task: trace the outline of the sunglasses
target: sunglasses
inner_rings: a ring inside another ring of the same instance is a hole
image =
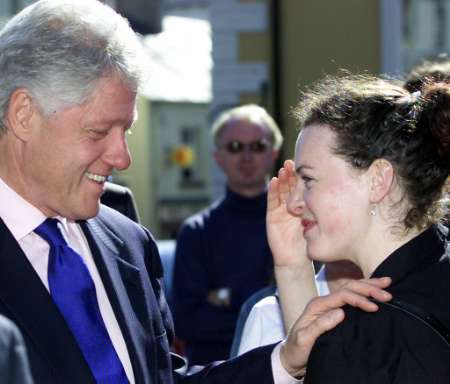
[[[242,153],[245,149],[253,153],[263,153],[269,148],[270,144],[266,139],[261,139],[259,140],[246,143],[237,140],[233,140],[225,144],[224,148],[225,148],[228,153],[233,154]]]

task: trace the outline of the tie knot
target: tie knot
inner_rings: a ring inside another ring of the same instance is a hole
[[[67,245],[67,243],[62,235],[61,231],[58,227],[58,220],[51,218],[47,218],[44,222],[37,227],[34,232],[44,239],[44,240],[48,242],[50,246],[58,246]]]

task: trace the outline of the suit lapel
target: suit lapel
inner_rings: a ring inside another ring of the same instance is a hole
[[[92,381],[92,375],[71,332],[47,290],[20,247],[1,219],[0,220],[0,310],[17,324],[21,330],[27,343],[30,356],[33,363],[33,353],[40,355],[37,359],[46,361],[52,374],[59,380],[68,377],[75,380],[79,379],[88,382]]]
[[[140,272],[139,268],[131,263],[125,249],[123,241],[96,217],[80,224],[88,242],[95,262],[125,341],[133,368],[136,383],[148,382],[149,378],[148,368],[153,365],[147,359],[151,356],[155,356],[156,352],[154,344],[150,342],[152,329],[151,324],[151,314],[146,311],[145,329],[142,328],[142,318],[137,319],[135,309],[130,301],[129,295],[133,297],[139,295],[142,299],[146,296],[142,290]],[[130,291],[135,293],[130,295]]]

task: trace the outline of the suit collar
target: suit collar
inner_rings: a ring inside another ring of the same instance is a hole
[[[143,341],[143,333],[139,332],[142,320],[137,318],[130,297],[136,296],[145,297],[145,293],[142,291],[140,269],[131,261],[124,242],[106,223],[101,217],[96,217],[79,223],[87,240],[99,273],[120,328],[126,344],[132,365],[136,383],[140,382],[140,378],[149,376],[143,372],[149,368],[146,359],[148,353],[156,354],[156,350],[148,352],[148,348],[155,348],[154,345],[148,347],[148,340]],[[150,325],[151,319],[147,311],[147,321]],[[144,332],[148,332],[152,329],[149,324]],[[147,351],[142,350],[142,345],[147,345]]]

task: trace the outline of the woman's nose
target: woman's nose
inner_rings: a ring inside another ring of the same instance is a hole
[[[288,211],[293,215],[296,216],[300,216],[302,212],[304,206],[303,195],[303,182],[300,178],[297,182],[295,187],[291,192],[288,197],[286,202]]]

